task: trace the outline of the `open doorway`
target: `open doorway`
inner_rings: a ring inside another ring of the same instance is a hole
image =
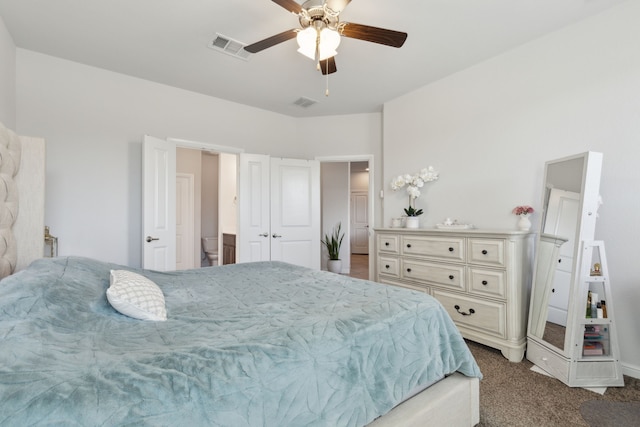
[[[350,276],[365,279],[369,279],[369,242],[370,238],[369,221],[369,161],[358,161],[356,162],[350,162],[350,181],[349,185],[350,197],[350,246],[351,250],[350,261]]]
[[[235,262],[235,238],[237,226],[236,199],[237,177],[237,155],[198,149],[178,147],[176,151],[176,269],[186,269],[213,266]],[[224,246],[234,245],[232,253]]]
[[[353,156],[351,157],[324,158],[318,159],[321,163],[322,225],[323,236],[330,233],[339,223],[346,234],[341,248],[342,274],[364,279],[370,278],[370,266],[369,253],[372,242],[371,230],[369,225],[373,223],[372,194],[372,167],[373,159],[369,156]],[[323,269],[326,269],[326,253],[322,261]]]

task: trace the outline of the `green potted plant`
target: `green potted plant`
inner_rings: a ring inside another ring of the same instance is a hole
[[[325,238],[320,242],[323,244],[327,251],[329,258],[327,266],[330,271],[336,273],[340,273],[342,268],[342,264],[340,258],[340,250],[344,235],[341,230],[341,223],[338,223],[334,229],[332,235],[325,234]]]

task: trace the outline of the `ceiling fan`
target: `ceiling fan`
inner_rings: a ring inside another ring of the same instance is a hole
[[[340,21],[339,15],[352,0],[309,0],[301,5],[293,0],[271,0],[275,3],[299,17],[299,21],[301,28],[288,30],[244,47],[245,50],[251,53],[257,53],[263,50],[293,38],[297,38],[300,53],[318,62],[318,67],[324,75],[337,72],[335,57],[341,36],[353,38],[399,48],[403,45],[407,37],[407,33],[359,24]]]

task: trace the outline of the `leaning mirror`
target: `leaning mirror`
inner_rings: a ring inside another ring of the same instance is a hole
[[[585,197],[592,197],[588,188],[589,182],[600,181],[600,169],[588,170],[590,156],[597,157],[601,154],[589,152],[578,155],[546,162],[544,175],[542,209],[540,232],[538,239],[529,314],[528,337],[564,354],[569,303],[572,285],[576,279],[578,252],[581,241],[594,239],[595,213],[585,211],[585,206],[590,206],[592,202],[585,203]]]

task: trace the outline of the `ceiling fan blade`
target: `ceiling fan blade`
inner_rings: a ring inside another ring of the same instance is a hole
[[[407,37],[407,33],[401,32],[375,27],[365,25],[346,22],[340,24],[338,31],[340,34],[346,37],[358,39],[385,45],[398,48],[403,45]]]
[[[296,37],[297,33],[297,30],[291,29],[267,38],[265,39],[244,47],[245,50],[251,53],[257,53],[263,50],[278,44]]]
[[[335,56],[319,62],[321,71],[323,75],[335,73],[337,71],[335,59]]]
[[[332,11],[338,13],[342,12],[351,1],[352,0],[326,0],[325,3],[327,7],[328,8]]]
[[[293,0],[271,0],[275,3],[284,8],[292,13],[297,14],[299,14],[302,10],[302,6]]]

